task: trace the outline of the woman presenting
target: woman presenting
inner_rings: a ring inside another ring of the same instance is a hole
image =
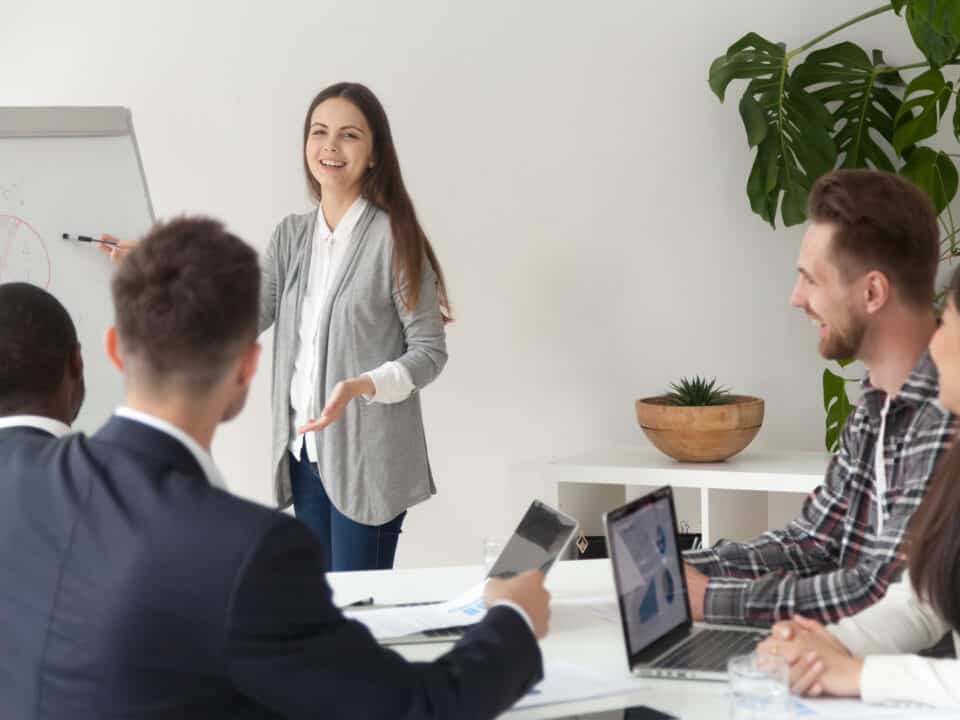
[[[434,494],[418,392],[438,376],[447,361],[444,326],[451,318],[443,274],[433,250],[420,225],[404,185],[386,113],[377,98],[362,84],[339,83],[324,90],[311,101],[304,124],[303,145],[305,177],[319,209],[283,219],[275,230],[262,262],[260,332],[275,326],[272,383],[272,466],[278,506],[294,505],[296,516],[319,536],[327,553],[328,571],[391,569],[406,510]],[[101,246],[117,262],[133,244],[105,235],[112,244]]]
[[[436,492],[428,459],[418,391],[439,376],[447,360],[444,325],[450,318],[446,289],[439,263],[418,221],[404,183],[385,111],[373,93],[363,85],[341,82],[322,91],[310,104],[304,124],[304,166],[309,187],[318,204],[317,211],[285,217],[276,228],[262,262],[260,332],[274,325],[272,462],[278,504],[283,507],[293,503],[297,517],[318,535],[328,551],[328,570],[391,569],[406,510]]]

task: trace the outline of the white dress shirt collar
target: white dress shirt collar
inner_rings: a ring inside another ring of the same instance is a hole
[[[12,416],[0,417],[0,430],[16,427],[29,427],[46,432],[57,438],[61,437],[71,432],[70,427],[58,420],[44,416],[26,415],[14,415]]]
[[[212,486],[226,490],[226,484],[210,453],[180,428],[167,421],[147,413],[124,406],[119,406],[115,412],[116,416],[131,420],[149,426],[170,436],[184,445],[198,463]]]
[[[318,208],[317,215],[317,228],[316,233],[317,239],[326,240],[333,236],[335,240],[352,239],[353,231],[368,204],[367,200],[360,195],[342,217],[335,230],[331,230],[323,213],[322,203]]]

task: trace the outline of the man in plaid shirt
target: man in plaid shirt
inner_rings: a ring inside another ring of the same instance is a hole
[[[900,548],[909,519],[919,505],[939,457],[953,440],[953,417],[938,404],[937,372],[926,350],[937,324],[931,302],[939,256],[939,237],[936,214],[927,196],[903,177],[873,170],[838,170],[819,179],[809,195],[808,216],[812,221],[803,239],[798,262],[799,275],[790,303],[805,311],[819,331],[819,352],[827,359],[857,358],[869,369],[862,398],[842,428],[839,451],[827,468],[825,480],[807,499],[799,516],[783,530],[770,531],[748,542],[720,541],[713,548],[686,553],[686,572],[693,619],[717,623],[766,625],[797,614],[832,623],[877,602],[903,569]]]

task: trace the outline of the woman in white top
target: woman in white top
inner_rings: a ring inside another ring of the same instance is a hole
[[[421,227],[404,184],[388,120],[382,104],[368,88],[358,83],[339,83],[322,90],[308,106],[303,129],[303,161],[307,183],[319,209],[287,216],[277,225],[263,258],[259,331],[274,327],[272,382],[273,399],[271,465],[277,503],[282,508],[293,504],[296,516],[318,535],[326,551],[327,571],[391,569],[406,510],[436,493],[428,457],[418,390],[435,380],[447,361],[444,325],[452,319],[443,274],[433,249]],[[104,235],[116,245],[100,247],[118,260],[133,244]]]
[[[952,631],[955,649],[960,650],[960,452],[960,441],[954,444],[939,467],[925,498],[911,520],[906,541],[907,570],[899,583],[890,587],[884,599],[867,609],[826,628],[817,621],[797,617],[774,626],[770,637],[759,646],[758,653],[784,656],[790,664],[792,690],[799,694],[861,697],[868,702],[909,701],[960,708],[960,660],[927,658],[914,654],[933,645],[946,633]],[[939,401],[956,415],[960,410],[960,268],[951,281],[942,321],[931,342],[930,351],[939,372]]]
[[[308,106],[303,129],[303,159],[307,183],[318,207],[306,213],[289,215],[279,223],[262,259],[260,330],[273,326],[273,426],[272,465],[277,502],[282,507],[293,503],[296,515],[318,535],[327,551],[327,570],[390,569],[406,510],[436,492],[428,459],[418,390],[436,379],[447,361],[444,324],[451,318],[442,272],[405,188],[386,113],[372,91],[357,83],[337,83],[320,92]]]

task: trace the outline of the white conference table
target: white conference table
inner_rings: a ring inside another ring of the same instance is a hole
[[[541,644],[545,662],[560,661],[580,666],[596,674],[621,680],[633,689],[626,693],[579,702],[529,708],[507,712],[503,717],[519,720],[534,718],[557,718],[583,713],[614,709],[633,704],[646,705],[687,720],[712,720],[729,717],[729,704],[726,683],[658,680],[633,678],[628,670],[621,628],[590,609],[565,604],[577,599],[606,595],[612,603],[615,596],[609,560],[560,561],[548,575],[547,584],[553,598],[550,632]],[[342,604],[373,596],[376,605],[450,599],[482,579],[481,566],[467,566],[344,573],[331,573],[327,576],[334,590],[334,602]],[[409,660],[432,660],[448,650],[450,643],[393,646]]]

